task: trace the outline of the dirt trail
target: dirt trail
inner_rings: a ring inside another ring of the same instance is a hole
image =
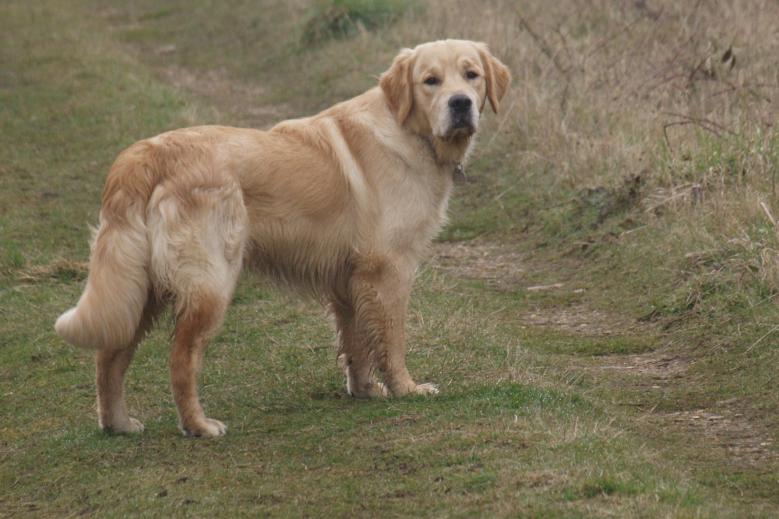
[[[677,351],[670,343],[652,351],[639,354],[619,354],[591,357],[574,368],[594,373],[602,385],[618,384],[621,390],[644,395],[640,407],[648,411],[640,418],[654,429],[684,434],[724,453],[724,462],[740,467],[765,468],[779,462],[770,433],[748,417],[742,409],[742,402],[735,398],[718,402],[708,408],[700,408],[671,412],[656,411],[664,388],[694,383],[689,371],[696,359]],[[436,244],[431,267],[459,277],[484,280],[492,288],[498,290],[518,289],[563,292],[574,294],[592,289],[568,286],[564,283],[536,285],[528,281],[532,271],[523,255],[510,247],[488,242]],[[528,312],[517,317],[526,325],[551,328],[586,337],[606,337],[650,332],[651,325],[626,316],[614,315],[590,308],[585,303],[577,302],[572,305],[546,306],[541,310]]]
[[[237,81],[224,69],[214,69],[203,72],[195,72],[175,64],[154,68],[163,80],[181,89],[191,92],[196,95],[203,98],[221,112],[231,115],[232,124],[262,129],[267,128],[284,119],[289,118],[295,115],[294,107],[287,104],[270,104],[263,102],[266,92],[258,85]]]
[[[658,429],[684,433],[704,444],[710,449],[721,449],[728,462],[734,466],[760,468],[779,462],[770,432],[766,428],[750,418],[745,410],[747,405],[737,397],[715,402],[709,406],[676,411],[656,411],[654,406],[641,419]],[[615,355],[599,358],[593,367],[601,375],[617,375],[620,384],[630,383],[634,392],[642,394],[645,401],[640,405],[649,409],[653,401],[659,401],[665,389],[673,389],[686,384],[695,384],[695,378],[688,372],[697,360],[676,353],[672,345],[657,350],[636,355]]]
[[[601,336],[622,335],[630,332],[635,333],[640,323],[623,316],[612,315],[602,311],[590,308],[587,304],[577,301],[589,290],[577,281],[565,281],[539,284],[532,281],[536,269],[528,266],[528,259],[525,254],[517,252],[516,247],[483,241],[470,241],[472,242],[439,243],[435,245],[431,262],[432,267],[459,277],[486,281],[488,287],[500,291],[510,291],[525,290],[529,292],[543,292],[565,299],[571,299],[565,305],[535,310],[517,316],[526,325],[552,328],[566,332],[588,336]],[[548,270],[548,265],[543,268]]]

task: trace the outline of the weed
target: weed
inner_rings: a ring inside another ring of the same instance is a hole
[[[3,262],[5,266],[16,269],[22,268],[25,264],[25,260],[21,250],[16,242],[6,241],[3,245],[4,255]]]

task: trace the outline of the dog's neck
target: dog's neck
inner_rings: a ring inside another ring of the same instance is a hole
[[[445,140],[433,137],[431,141],[435,156],[438,163],[445,167],[462,165],[467,157],[469,151],[473,140],[473,135],[466,136],[458,136],[448,140]]]
[[[438,139],[434,137],[417,134],[418,138],[423,141],[430,152],[434,160],[445,173],[455,179],[464,175],[464,166],[473,144],[475,134],[470,136],[462,136],[449,140]]]
[[[475,133],[470,135],[462,134],[446,139],[433,136],[429,123],[417,114],[413,114],[405,124],[406,129],[422,141],[430,152],[436,164],[443,170],[449,172],[454,176],[455,171],[462,168],[470,152],[472,145],[475,140]]]

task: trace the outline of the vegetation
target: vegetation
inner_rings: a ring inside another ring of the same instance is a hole
[[[363,32],[387,27],[400,17],[412,4],[407,0],[384,0],[379,2],[367,0],[329,0],[320,2],[311,9],[304,27],[302,39],[304,44],[311,44],[331,38],[342,38],[353,35],[357,32]]]
[[[121,7],[103,0],[10,0],[0,4],[0,503],[0,515],[393,516],[666,517],[773,517],[779,513],[778,269],[776,177],[779,168],[778,4],[771,0],[591,2],[560,1],[280,2],[137,1]],[[92,358],[65,346],[52,332],[55,318],[78,298],[86,272],[88,225],[95,223],[104,174],[119,151],[138,139],[172,128],[207,123],[267,127],[280,119],[307,114],[370,88],[400,47],[450,36],[486,41],[515,74],[512,89],[497,116],[489,116],[467,174],[451,203],[451,221],[435,248],[435,256],[420,273],[409,321],[409,368],[418,378],[441,384],[440,396],[366,402],[347,399],[335,361],[332,331],[319,305],[280,293],[249,273],[242,279],[223,331],[209,348],[201,390],[206,411],[231,427],[226,438],[198,442],[178,436],[166,369],[170,322],[161,326],[140,349],[127,380],[128,405],[147,427],[141,436],[111,437],[98,432],[95,418]]]

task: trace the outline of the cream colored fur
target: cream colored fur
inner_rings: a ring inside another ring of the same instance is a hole
[[[76,307],[64,313],[54,325],[59,335],[72,344],[97,350],[98,411],[101,427],[117,432],[142,431],[142,424],[128,415],[122,393],[122,379],[136,347],[164,304],[172,301],[177,319],[171,356],[172,387],[183,431],[198,437],[224,434],[225,424],[205,417],[197,396],[196,379],[207,340],[218,331],[243,264],[263,272],[284,284],[312,294],[330,304],[338,326],[340,346],[339,357],[347,377],[347,391],[357,397],[437,392],[432,384],[415,384],[405,367],[404,320],[414,274],[419,261],[444,222],[454,168],[466,159],[486,101],[496,110],[510,80],[508,70],[480,43],[445,39],[402,51],[374,89],[312,117],[282,122],[268,131],[211,126],[175,130],[137,143],[120,154],[110,172],[105,187],[99,227],[93,245],[87,286]],[[455,96],[467,96],[472,106],[456,113],[449,102]]]

